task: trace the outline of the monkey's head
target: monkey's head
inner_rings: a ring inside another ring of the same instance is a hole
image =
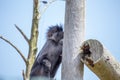
[[[47,32],[47,39],[53,40],[54,41],[58,43],[59,41],[63,39],[63,33],[64,35],[63,29],[61,25],[57,25],[49,27],[48,31]]]

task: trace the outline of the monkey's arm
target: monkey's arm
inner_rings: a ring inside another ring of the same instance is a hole
[[[47,57],[47,54],[49,54],[49,50],[50,46],[49,47],[50,43],[47,41],[39,53],[36,59],[38,63],[39,62],[40,64],[40,62],[43,58]]]
[[[51,77],[54,77],[61,63],[62,59],[62,55],[60,55],[53,69],[51,73]]]
[[[50,73],[51,68],[51,64],[50,60],[44,57],[43,57],[39,63],[37,60],[35,61],[33,66],[31,72],[30,76],[32,77],[33,76],[48,76],[46,75],[51,76],[47,73]]]

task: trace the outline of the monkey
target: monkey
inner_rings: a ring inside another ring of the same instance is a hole
[[[31,70],[30,77],[30,78],[35,77],[41,77],[39,76],[45,77],[54,78],[55,74],[56,74],[57,70],[58,69],[62,59],[62,50],[63,40],[62,42],[63,38],[63,34],[64,34],[63,30],[62,25],[57,25],[49,27],[49,28],[47,32],[47,36],[46,34],[47,39],[43,47],[36,58]]]

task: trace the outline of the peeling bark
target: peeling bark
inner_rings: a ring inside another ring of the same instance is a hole
[[[92,71],[102,80],[120,80],[120,63],[116,60],[115,59],[108,50],[104,48],[102,44],[98,41],[96,40],[91,39],[86,41],[85,41],[82,46],[82,51],[83,49],[82,55],[83,53],[83,58],[81,59],[87,66]],[[87,53],[85,53],[84,45],[89,45],[89,48],[85,49],[88,50],[90,51],[90,56],[89,54],[88,56],[89,52]]]
[[[30,75],[31,69],[36,57],[37,49],[37,44],[38,36],[38,32],[39,18],[39,0],[33,0],[33,17],[32,24],[31,35],[29,43],[29,49],[27,61],[26,70],[25,77],[26,79],[24,80],[29,80],[30,79]]]
[[[82,43],[84,39],[84,35],[85,23],[85,0],[66,0],[65,21],[64,35],[63,46],[62,62],[62,80],[83,80],[83,72],[84,64],[80,61],[79,60],[81,59],[81,55],[77,56],[78,57],[74,57],[78,54],[79,54],[79,50],[80,46]]]

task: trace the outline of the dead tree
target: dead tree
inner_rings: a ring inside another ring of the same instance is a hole
[[[101,43],[97,40],[90,39],[90,40],[85,41],[82,46],[81,49],[81,51],[80,51],[83,55],[81,60],[86,64],[89,69],[97,75],[100,79],[101,80],[120,80],[120,64],[111,54]]]
[[[65,22],[64,33],[63,48],[62,63],[62,79],[60,80],[83,80],[83,70],[84,64],[80,61],[81,57],[81,55],[77,56],[78,53],[79,55],[79,50],[80,46],[82,43],[84,39],[84,34],[85,24],[84,26],[85,18],[85,0],[66,0],[66,4],[65,17]]]

